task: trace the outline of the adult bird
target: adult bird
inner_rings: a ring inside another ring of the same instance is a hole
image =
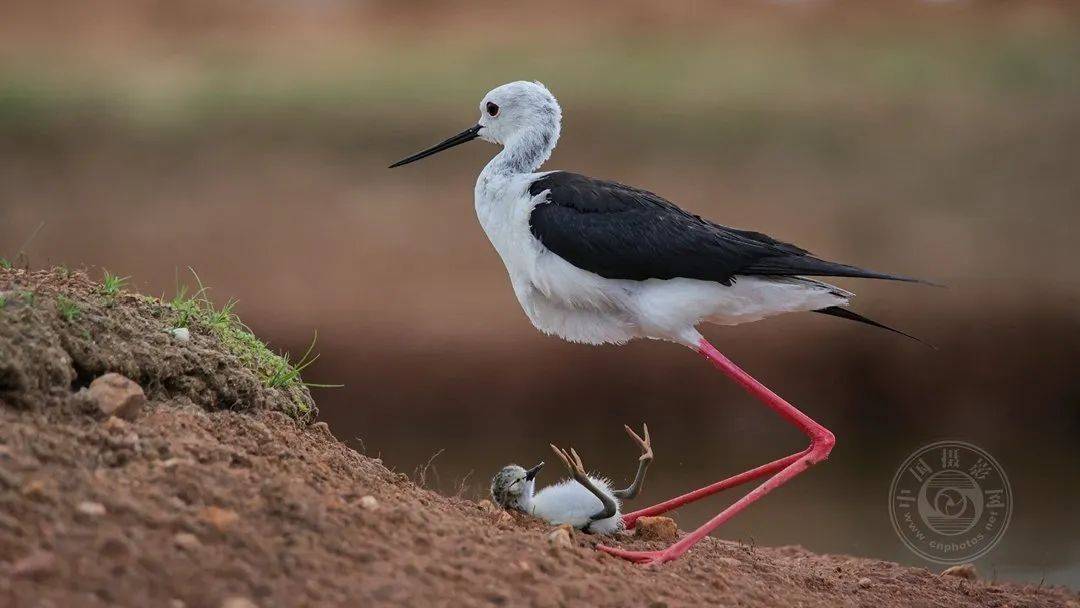
[[[481,99],[479,123],[440,143],[390,166],[405,165],[477,138],[503,146],[481,172],[475,186],[475,207],[481,225],[506,266],[514,292],[529,319],[540,332],[586,344],[623,343],[639,337],[674,342],[695,350],[757,399],[804,432],[811,439],[807,449],[689,493],[623,516],[625,528],[632,528],[639,517],[660,514],[734,486],[766,477],[765,481],[702,526],[661,551],[632,551],[601,545],[602,551],[639,563],[661,563],[677,559],[695,543],[761,497],[828,457],[836,441],[833,434],[735,365],[704,338],[696,327],[703,323],[735,325],[789,312],[812,311],[857,321],[896,331],[845,309],[854,294],[809,277],[853,277],[907,281],[912,279],[823,260],[796,246],[760,233],[726,227],[689,213],[657,195],[638,188],[563,171],[536,172],[552,153],[561,132],[561,109],[555,97],[539,82],[518,81],[496,87]]]

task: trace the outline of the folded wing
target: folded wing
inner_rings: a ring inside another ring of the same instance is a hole
[[[648,191],[567,172],[552,172],[533,182],[529,190],[533,197],[548,190],[547,200],[534,208],[529,221],[532,233],[548,249],[574,265],[606,278],[635,280],[685,278],[713,281],[729,286],[737,276],[836,276],[911,281],[916,279],[871,271],[816,258],[803,249],[760,233],[729,228],[705,220]]]

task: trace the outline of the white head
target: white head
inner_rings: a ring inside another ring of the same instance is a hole
[[[532,500],[535,490],[535,477],[545,463],[541,462],[529,470],[515,464],[505,466],[493,477],[490,490],[492,501],[504,508],[517,510],[530,513]]]
[[[533,170],[546,160],[554,148],[560,133],[561,123],[561,109],[556,99],[544,85],[538,82],[516,81],[499,86],[487,93],[480,104],[480,119],[476,125],[434,146],[391,165],[391,168],[410,163],[477,138],[505,146],[513,165],[520,165],[522,170]]]
[[[488,93],[480,103],[481,116],[478,123],[481,127],[478,136],[485,141],[505,145],[519,137],[530,135],[540,137],[548,136],[557,138],[560,131],[561,121],[561,109],[556,99],[544,85],[538,82],[517,81],[499,86]]]

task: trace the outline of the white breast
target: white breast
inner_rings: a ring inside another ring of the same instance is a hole
[[[489,175],[486,168],[477,181],[475,193],[475,203],[478,219],[489,239],[504,263],[516,288],[518,281],[529,281],[530,269],[534,268],[542,247],[529,230],[529,220],[532,210],[537,203],[528,193],[528,187],[534,179],[531,174]]]
[[[603,510],[603,505],[599,499],[582,485],[570,479],[545,487],[533,497],[531,509],[533,515],[555,525],[568,524],[578,529],[582,529],[588,524],[590,533],[611,534],[622,528],[621,503],[612,493],[609,480],[589,476],[596,487],[611,497],[619,507],[614,516],[590,523],[590,516]]]
[[[622,343],[641,335],[624,307],[628,287],[619,284],[628,282],[608,280],[574,266],[548,250],[532,234],[529,223],[533,208],[546,199],[546,192],[533,197],[528,192],[529,185],[543,174],[486,175],[486,170],[477,181],[475,196],[476,212],[482,227],[506,266],[515,293],[525,313],[538,330],[570,341],[597,344],[608,342]]]

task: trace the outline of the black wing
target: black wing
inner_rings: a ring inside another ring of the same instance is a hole
[[[607,278],[641,280],[652,278],[665,279],[680,277],[714,281],[727,285],[738,275],[779,276],[841,276],[910,281],[914,279],[871,271],[819,259],[800,248],[757,232],[738,230],[718,225],[691,214],[653,193],[616,183],[565,172],[553,172],[533,182],[528,189],[532,197],[549,190],[548,201],[535,206],[530,218],[531,232],[545,247],[574,265]]]

